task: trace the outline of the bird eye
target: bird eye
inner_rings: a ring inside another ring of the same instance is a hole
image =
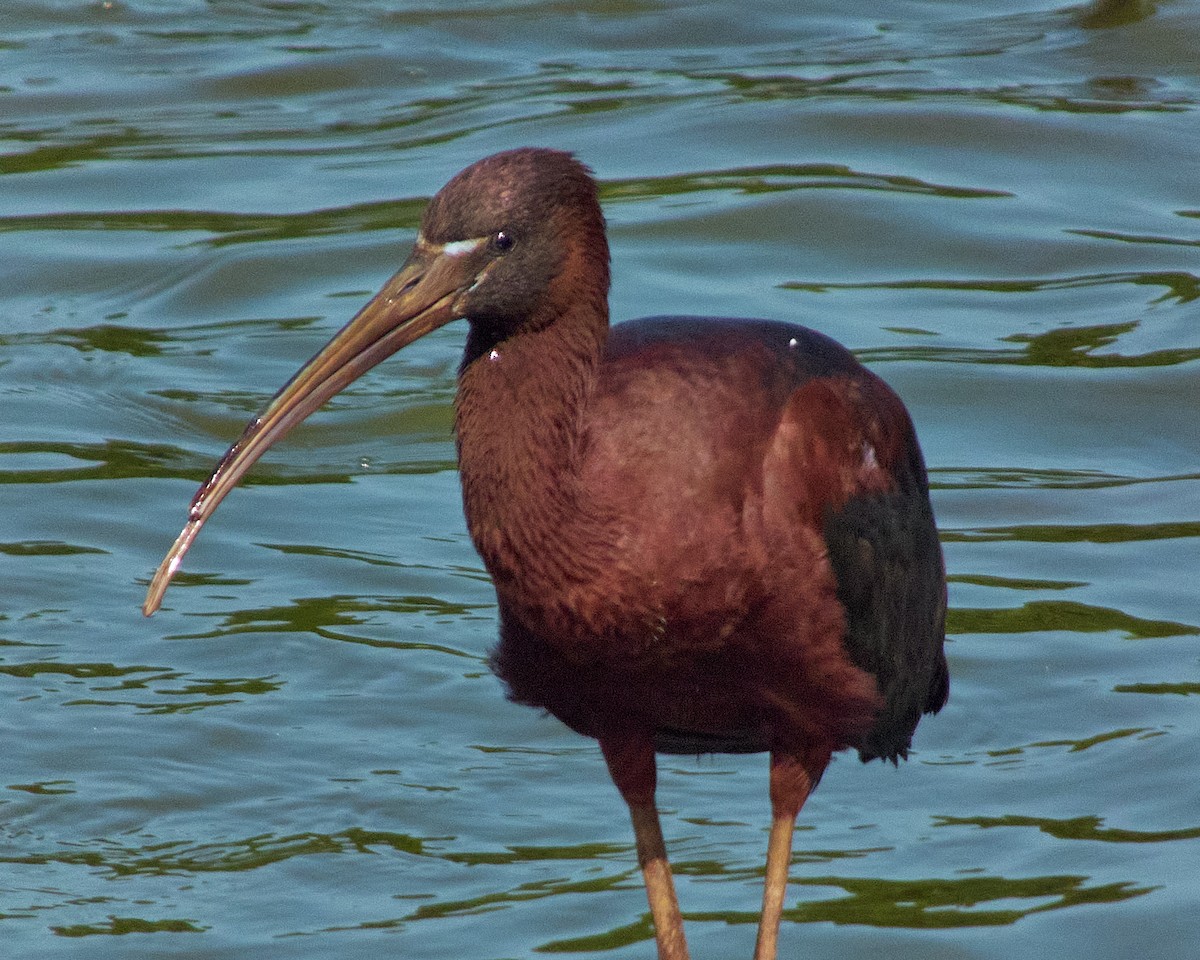
[[[508,232],[501,230],[496,233],[492,239],[493,247],[500,252],[507,252],[512,248],[515,242],[512,236]]]

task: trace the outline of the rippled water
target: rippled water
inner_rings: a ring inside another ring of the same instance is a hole
[[[531,957],[545,952],[633,959],[654,953],[628,823],[593,743],[505,700],[484,659],[495,632],[494,596],[462,526],[450,432],[453,377],[463,330],[447,327],[367,376],[271,454],[207,529],[161,614],[145,622],[138,609],[146,579],[177,529],[194,486],[252,413],[400,262],[424,202],[451,173],[488,152],[528,143],[575,149],[600,176],[615,256],[614,317],[669,311],[795,318],[842,339],[899,389],[923,436],[951,575],[951,704],[919,729],[913,759],[899,769],[838,761],[802,813],[782,938],[783,957],[1194,957],[1200,801],[1200,621],[1195,588],[1200,549],[1199,31],[1196,2],[1114,3],[1091,7],[977,3],[496,2],[6,2],[0,18],[0,551],[4,586],[0,609],[0,954],[16,957]],[[695,958],[750,955],[768,818],[763,757],[667,758],[659,794]]]

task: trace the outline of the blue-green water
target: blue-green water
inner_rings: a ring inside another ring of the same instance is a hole
[[[178,529],[194,487],[247,419],[401,261],[424,201],[458,168],[497,149],[534,143],[576,150],[601,178],[615,261],[614,317],[669,311],[795,318],[842,339],[898,388],[925,442],[951,578],[951,704],[919,728],[913,760],[897,769],[841,758],[806,807],[797,836],[780,956],[815,958],[1193,958],[1200,840],[1200,608],[1200,273],[1200,6],[1192,2],[1128,3],[1115,10],[993,3],[479,2],[4,2],[0,22],[0,934],[3,957],[417,958],[648,957],[654,954],[627,820],[594,744],[505,701],[484,660],[495,633],[494,597],[463,529],[449,429],[460,328],[449,326],[377,369],[275,449],[209,525],[158,617],[140,617],[145,581]],[[751,954],[768,814],[764,757],[667,758],[659,796],[695,958],[717,960]]]

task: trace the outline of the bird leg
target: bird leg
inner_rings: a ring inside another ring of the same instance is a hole
[[[778,936],[790,863],[792,840],[796,818],[807,797],[817,784],[830,758],[830,751],[812,751],[804,756],[772,751],[770,765],[770,794],[773,816],[768,846],[762,908],[754,957],[758,960],[776,960]]]
[[[628,806],[634,831],[639,864],[641,868],[654,926],[659,960],[688,960],[688,952],[680,912],[655,801],[656,763],[652,738],[647,733],[600,737],[600,745],[613,780]]]

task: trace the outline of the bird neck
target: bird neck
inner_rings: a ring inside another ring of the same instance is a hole
[[[580,472],[586,437],[586,418],[607,333],[607,306],[581,297],[551,322],[532,330],[527,329],[485,350],[468,351],[460,376],[456,405],[456,428],[464,509],[473,540],[502,594],[509,587],[533,594],[570,581],[587,582],[610,556],[607,524],[581,490]]]

